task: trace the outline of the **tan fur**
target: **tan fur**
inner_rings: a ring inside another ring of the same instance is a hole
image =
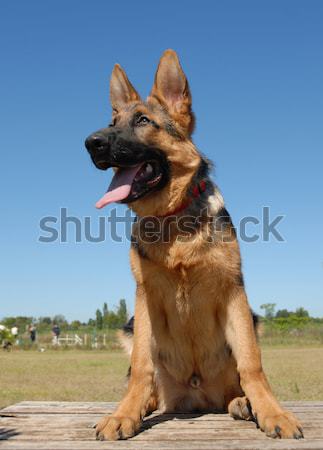
[[[133,248],[130,253],[131,267],[137,283],[135,318],[134,343],[131,359],[131,376],[127,392],[113,416],[103,418],[96,428],[100,439],[128,438],[138,431],[142,419],[148,411],[157,406],[164,411],[229,411],[235,417],[249,420],[255,416],[261,429],[269,435],[283,437],[300,437],[300,425],[292,414],[283,410],[273,395],[262,369],[260,353],[244,288],[241,283],[241,266],[239,246],[236,239],[224,239],[232,234],[227,227],[216,235],[216,241],[206,239],[211,232],[208,227],[203,227],[184,241],[178,240],[178,231],[175,224],[171,229],[169,242],[151,243],[142,236],[139,223],[134,223],[133,236],[139,238],[140,252]],[[141,139],[147,143],[154,143],[165,152],[171,162],[172,176],[168,185],[162,190],[137,201],[129,206],[140,216],[165,214],[185,201],[188,188],[200,162],[200,155],[190,139],[191,125],[190,95],[187,82],[174,52],[168,50],[160,63],[152,94],[147,104],[132,104],[133,96],[124,111],[119,113],[119,120],[126,120],[131,108],[145,109],[153,97],[153,107],[146,112],[157,121],[162,119],[164,107],[179,126],[182,134],[182,140],[173,139],[165,131],[142,130]],[[216,188],[213,194],[209,196],[209,206],[212,213],[218,212],[223,206],[223,198]],[[176,89],[175,101],[172,92],[168,92],[166,78],[170,72]],[[167,219],[161,219],[162,229],[166,226]]]
[[[117,333],[117,338],[124,351],[130,356],[131,356],[133,348],[133,339],[130,335],[119,330]]]

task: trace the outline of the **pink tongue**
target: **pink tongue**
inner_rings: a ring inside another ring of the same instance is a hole
[[[117,202],[127,198],[130,193],[132,183],[134,179],[142,164],[129,168],[119,168],[115,174],[107,191],[104,195],[96,204],[96,208],[100,209],[113,202]]]

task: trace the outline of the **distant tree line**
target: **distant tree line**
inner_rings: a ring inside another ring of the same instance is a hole
[[[52,317],[46,316],[37,318],[30,316],[19,316],[5,317],[0,320],[0,324],[11,330],[10,329],[16,326],[19,330],[20,333],[27,331],[30,324],[36,325],[38,332],[50,330],[55,323],[60,327],[62,331],[66,331],[84,329],[88,329],[88,328],[100,330],[107,329],[115,329],[120,328],[128,321],[128,313],[125,299],[121,299],[117,307],[110,310],[106,301],[101,309],[97,309],[95,313],[95,318],[90,318],[87,322],[82,322],[78,320],[73,320],[69,322],[63,315],[59,314]]]
[[[298,308],[294,311],[290,311],[286,309],[280,309],[275,312],[276,304],[274,303],[265,303],[260,306],[260,309],[264,310],[264,318],[268,320],[271,320],[279,318],[286,318],[293,317],[304,318],[315,319],[310,317],[309,313],[305,308],[301,307]]]
[[[128,319],[128,315],[126,303],[125,299],[121,299],[117,308],[115,311],[109,311],[107,303],[104,303],[102,310],[98,309],[96,311],[96,315],[95,319],[90,319],[88,324],[95,327],[100,330],[105,328],[114,329],[120,328],[126,323]]]
[[[319,327],[320,330],[322,330],[323,318],[311,317],[308,311],[303,307],[297,307],[294,312],[287,309],[279,309],[276,311],[276,303],[265,303],[259,307],[264,311],[264,316],[259,318],[265,323],[267,329],[278,329],[282,330],[295,329],[299,329],[310,326]]]
[[[117,307],[110,309],[107,302],[103,304],[102,308],[98,308],[95,313],[95,317],[82,322],[78,320],[73,320],[69,322],[63,315],[59,314],[52,317],[46,316],[37,318],[29,316],[4,317],[0,323],[10,330],[13,327],[18,327],[20,333],[26,332],[31,323],[36,325],[38,332],[47,331],[51,329],[54,324],[58,324],[62,331],[93,330],[116,329],[120,328],[127,322],[129,318],[125,299],[120,299]],[[276,311],[276,303],[265,303],[259,307],[265,312],[260,319],[264,320],[268,323],[276,324],[289,323],[294,324],[319,323],[323,323],[323,318],[313,318],[305,308],[299,307],[294,311],[290,311],[286,309],[279,309]]]

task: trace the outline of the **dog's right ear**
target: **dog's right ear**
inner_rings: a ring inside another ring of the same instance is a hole
[[[132,85],[128,78],[126,74],[119,64],[116,64],[113,69],[110,82],[110,99],[114,114],[118,112],[122,109],[129,103],[135,101],[140,101],[140,96]]]

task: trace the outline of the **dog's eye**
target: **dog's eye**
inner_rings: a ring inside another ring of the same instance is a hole
[[[136,125],[145,125],[149,123],[150,123],[150,119],[147,117],[142,115],[142,116],[139,117],[136,122]]]

